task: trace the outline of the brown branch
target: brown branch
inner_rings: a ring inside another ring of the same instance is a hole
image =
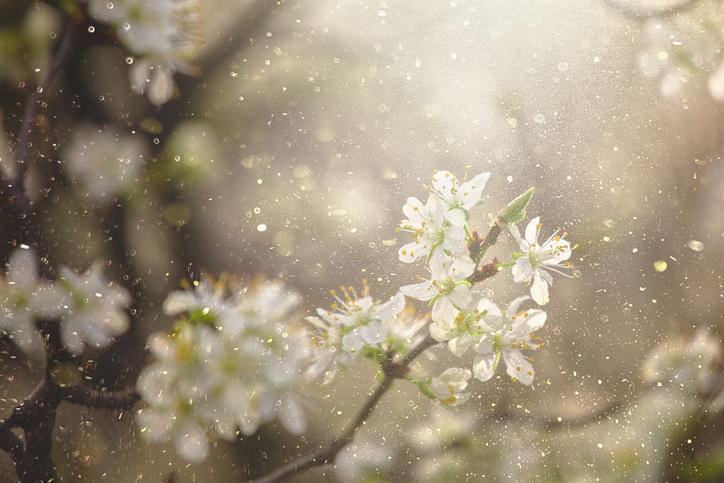
[[[130,409],[136,402],[140,400],[140,395],[133,389],[129,389],[122,391],[113,392],[93,389],[83,385],[78,385],[70,387],[58,387],[58,391],[59,395],[63,400],[73,404],[91,408],[110,409]]]
[[[674,16],[695,7],[702,0],[682,0],[677,3],[673,3],[670,5],[658,8],[647,8],[639,6],[634,6],[627,4],[620,0],[602,0],[605,5],[628,18],[637,21],[642,21],[650,19],[662,19]]]
[[[250,481],[253,483],[268,483],[280,481],[293,474],[318,466],[329,464],[344,447],[353,441],[355,435],[373,412],[382,397],[391,387],[395,379],[402,378],[408,373],[410,364],[423,352],[438,342],[433,339],[429,335],[397,362],[393,360],[394,354],[388,354],[388,359],[382,366],[384,377],[344,432],[327,445],[310,454],[296,459],[288,463],[266,475]]]

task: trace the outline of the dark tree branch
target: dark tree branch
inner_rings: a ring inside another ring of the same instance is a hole
[[[96,390],[83,385],[78,385],[70,387],[60,387],[57,389],[62,400],[85,407],[105,409],[130,409],[140,399],[140,395],[133,389],[128,389],[124,391],[112,392],[108,391]]]
[[[64,32],[53,61],[40,83],[28,96],[19,133],[16,155],[16,172],[12,184],[12,190],[15,195],[15,202],[22,211],[27,212],[30,208],[30,203],[25,188],[25,180],[31,157],[30,152],[32,144],[32,135],[37,125],[36,118],[45,93],[49,88],[53,80],[68,59],[73,49],[73,45],[76,34],[76,21],[70,20]]]

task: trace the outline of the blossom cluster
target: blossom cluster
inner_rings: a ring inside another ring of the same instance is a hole
[[[201,0],[155,0],[151,2],[146,0],[89,0],[88,5],[89,13],[96,20],[113,26],[120,41],[133,54],[140,56],[140,60],[133,61],[130,71],[131,87],[140,94],[147,93],[149,100],[156,105],[162,105],[171,99],[174,93],[175,85],[173,78],[174,72],[192,73],[193,69],[191,63],[198,53],[200,43],[201,9]]]
[[[24,351],[33,358],[43,352],[43,342],[36,322],[42,320],[59,324],[61,340],[66,349],[73,354],[80,355],[88,345],[97,349],[108,346],[116,336],[123,334],[128,329],[129,319],[124,310],[130,303],[130,294],[126,289],[106,281],[102,273],[102,265],[97,263],[84,273],[78,273],[66,267],[61,267],[58,279],[54,282],[43,280],[38,276],[37,257],[33,251],[25,247],[20,247],[13,252],[9,260],[6,275],[0,279],[0,333],[5,333]]]
[[[246,287],[229,288],[224,280],[216,281],[207,276],[187,289],[171,293],[163,304],[166,314],[180,317],[171,334],[157,333],[149,337],[148,346],[155,361],[144,369],[136,386],[147,406],[137,413],[142,436],[149,441],[156,442],[172,440],[179,454],[191,462],[202,461],[208,455],[210,434],[231,441],[241,434],[251,436],[261,424],[277,417],[287,430],[298,435],[305,429],[305,421],[301,404],[295,389],[310,356],[306,336],[292,325],[293,314],[300,298],[278,281],[255,282]]]
[[[400,229],[412,234],[414,240],[399,249],[399,259],[406,264],[422,260],[426,263],[429,276],[425,281],[401,287],[400,291],[411,298],[426,302],[431,308],[430,334],[435,340],[446,343],[451,353],[460,357],[471,349],[476,353],[471,372],[466,369],[450,368],[437,377],[418,383],[423,392],[451,407],[466,400],[465,390],[471,375],[482,381],[489,380],[494,374],[501,359],[505,361],[508,375],[526,385],[533,382],[534,370],[524,352],[542,347],[533,334],[545,324],[547,314],[539,308],[522,308],[531,299],[541,306],[549,302],[549,287],[552,283],[552,272],[563,273],[572,250],[570,244],[557,231],[542,242],[540,217],[533,218],[528,224],[522,237],[514,222],[523,217],[532,191],[508,206],[516,213],[505,212],[497,217],[494,223],[507,226],[520,251],[512,252],[510,263],[497,265],[496,271],[511,267],[514,282],[530,284],[530,295],[514,299],[503,312],[474,285],[480,260],[476,254],[480,241],[473,234],[470,211],[480,203],[483,190],[490,174],[482,173],[467,181],[461,181],[448,171],[439,171],[433,176],[431,192],[425,204],[415,198],[409,198],[403,208],[406,219],[401,222]]]
[[[399,292],[386,302],[380,302],[372,299],[366,285],[359,295],[353,287],[341,288],[341,295],[332,291],[335,301],[329,310],[317,308],[317,315],[305,318],[313,328],[311,341],[315,349],[312,362],[306,374],[310,380],[322,376],[325,382],[329,382],[340,368],[350,365],[361,354],[374,359],[382,358],[390,351],[404,353],[418,338],[419,330],[427,323],[424,318],[415,318],[406,309],[404,296]]]
[[[419,283],[403,286],[389,301],[380,302],[373,299],[365,288],[359,296],[353,288],[343,288],[341,294],[333,293],[335,300],[330,310],[320,309],[306,320],[313,326],[314,360],[306,375],[313,377],[324,375],[328,381],[340,367],[347,366],[360,354],[379,360],[391,353],[403,354],[422,336],[420,329],[427,324],[431,338],[446,344],[453,355],[462,356],[471,349],[475,352],[472,370],[450,366],[437,376],[414,380],[421,391],[445,406],[458,406],[468,399],[467,387],[473,375],[482,382],[492,378],[501,359],[506,363],[508,375],[524,384],[531,384],[534,376],[533,366],[523,352],[541,348],[534,334],[546,322],[546,313],[539,308],[525,307],[531,300],[542,306],[549,302],[549,287],[553,281],[552,273],[564,274],[572,251],[570,243],[557,231],[545,239],[541,237],[540,217],[533,218],[527,225],[522,236],[514,223],[522,219],[533,191],[527,192],[510,204],[494,221],[500,230],[507,226],[517,246],[509,262],[495,267],[497,271],[510,267],[514,281],[529,285],[530,295],[514,299],[503,312],[476,287],[481,242],[471,222],[471,211],[479,204],[490,173],[482,173],[464,182],[446,170],[433,175],[429,197],[425,202],[410,197],[402,208],[406,218],[400,223],[400,231],[411,233],[413,239],[398,250],[399,259],[404,263],[425,262],[428,274],[427,279]],[[405,308],[405,296],[428,303],[430,319],[410,317],[410,310]]]

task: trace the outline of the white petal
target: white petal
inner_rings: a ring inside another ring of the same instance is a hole
[[[452,354],[459,357],[465,354],[475,342],[474,338],[468,334],[465,334],[461,336],[451,339],[448,343],[448,348]]]
[[[493,353],[493,337],[489,335],[485,335],[480,338],[474,349],[476,353],[481,354],[489,354]]]
[[[404,263],[411,263],[419,259],[427,256],[431,247],[426,241],[413,241],[401,247],[398,251],[398,259]]]
[[[522,257],[517,259],[511,270],[512,272],[513,278],[516,283],[528,282],[532,279],[534,270],[533,269],[530,260],[526,255]]]
[[[461,227],[465,225],[467,221],[468,213],[464,210],[460,208],[455,208],[450,210],[446,214],[446,218],[453,226],[457,227]]]
[[[151,65],[150,61],[143,59],[144,60],[137,61],[129,68],[129,78],[131,87],[137,94],[144,94],[150,80],[150,75]]]
[[[174,315],[191,310],[199,306],[200,302],[197,296],[193,292],[187,291],[175,291],[168,295],[163,304],[163,310],[166,315]]]
[[[492,378],[495,372],[495,353],[489,353],[476,357],[473,364],[473,373],[476,378],[481,381],[486,381]]]
[[[76,324],[71,320],[66,320],[62,321],[61,330],[61,338],[66,349],[74,355],[78,355],[82,353],[84,349],[84,345],[81,334],[80,334]]]
[[[189,421],[180,428],[175,438],[175,446],[180,456],[189,461],[195,463],[199,463],[206,459],[209,450],[207,436],[198,423]]]
[[[439,171],[433,175],[432,182],[433,187],[437,194],[441,196],[443,200],[450,204],[454,201],[454,197],[452,191],[457,183],[457,180],[453,174],[448,171]]]
[[[535,331],[543,327],[547,318],[547,313],[539,309],[531,309],[527,311],[528,316],[525,320],[525,323],[531,332]]]
[[[531,296],[536,303],[540,305],[546,305],[549,301],[548,285],[541,277],[538,270],[534,271],[533,284],[531,285],[530,292]]]
[[[708,89],[710,94],[715,100],[720,101],[724,101],[724,63],[722,63],[714,73],[709,76],[708,81]]]
[[[510,303],[506,311],[507,318],[513,318],[518,312],[522,304],[530,299],[528,295],[524,296],[518,297],[512,301]]]
[[[475,268],[475,264],[470,257],[464,256],[455,260],[450,266],[448,270],[449,274],[455,280],[462,280],[468,277],[474,272]]]
[[[487,317],[499,317],[503,314],[498,307],[490,300],[486,298],[482,298],[478,303],[477,308],[478,312],[485,313]]]
[[[433,307],[431,316],[433,321],[437,322],[444,325],[452,326],[454,320],[457,313],[457,310],[449,298],[445,296],[442,296],[437,299]]]
[[[279,411],[279,420],[290,433],[298,435],[304,432],[306,428],[306,421],[305,416],[300,404],[294,396],[288,396]]]
[[[159,106],[169,101],[173,94],[175,86],[171,69],[163,67],[156,67],[156,71],[152,77],[148,92],[149,99],[154,105]]]
[[[465,182],[459,187],[457,196],[462,202],[462,204],[465,209],[469,209],[476,205],[480,200],[482,192],[485,187],[487,182],[490,177],[491,173],[481,173],[469,181]]]
[[[425,208],[421,201],[411,196],[403,206],[403,212],[409,221],[409,224],[413,227],[420,227],[423,221],[423,216],[426,212]]]
[[[463,308],[468,307],[472,300],[472,294],[469,288],[463,285],[457,285],[449,295],[449,299],[458,307]]]
[[[400,288],[400,292],[407,296],[423,301],[427,301],[433,298],[438,292],[437,290],[430,281],[426,281],[421,283],[408,285],[404,286]]]
[[[449,329],[447,324],[442,323],[432,322],[430,326],[430,336],[437,341],[441,342],[448,340],[448,331]]]
[[[538,238],[540,227],[540,217],[534,217],[528,224],[525,230],[525,240],[531,245],[536,244]]]
[[[508,375],[515,378],[523,384],[526,385],[530,385],[534,378],[534,369],[525,356],[519,350],[509,350],[502,353],[506,364],[506,371]]]
[[[154,443],[158,443],[166,441],[170,431],[174,425],[173,412],[159,411],[147,408],[138,411],[137,418],[137,422],[141,430],[141,435],[144,440]]]
[[[13,283],[21,287],[31,288],[37,279],[37,259],[35,253],[29,249],[18,248],[11,253],[8,264],[8,280]]]

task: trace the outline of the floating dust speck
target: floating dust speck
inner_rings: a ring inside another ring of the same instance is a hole
[[[699,252],[703,251],[704,247],[704,243],[700,241],[694,240],[689,240],[687,243],[687,247],[693,251],[698,252]]]
[[[397,243],[397,239],[395,238],[390,239],[382,240],[382,244],[385,246],[395,246]]]
[[[666,271],[668,267],[668,263],[666,261],[662,260],[658,260],[653,263],[654,269],[658,272],[662,272]]]
[[[258,232],[265,232],[267,229],[267,225],[264,223],[259,223],[256,228]]]

